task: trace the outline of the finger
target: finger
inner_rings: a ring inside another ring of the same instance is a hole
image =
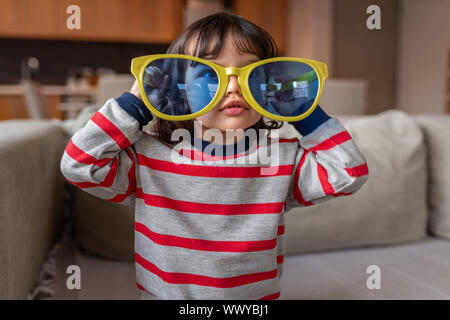
[[[142,97],[140,93],[139,86],[137,81],[136,80],[133,84],[132,88],[130,89],[130,93],[134,95],[139,99],[142,100]]]
[[[145,72],[148,84],[153,87],[158,87],[160,84],[162,80],[162,76],[161,71],[160,69],[154,66],[148,66],[150,67],[146,68],[146,72]]]
[[[169,83],[169,75],[167,74],[165,74],[163,79],[161,87],[164,89],[166,89],[168,87]]]

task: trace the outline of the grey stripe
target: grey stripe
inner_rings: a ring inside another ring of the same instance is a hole
[[[183,237],[216,241],[250,241],[269,240],[276,237],[278,226],[283,214],[263,214],[241,215],[217,215],[207,214],[185,213],[169,209],[153,207],[150,209],[144,204],[142,199],[137,199],[135,217],[136,221],[145,225],[151,230],[157,233],[172,235]]]
[[[139,232],[135,232],[135,248],[137,253],[163,271],[173,273],[186,273],[200,275],[217,278],[224,278],[256,273],[272,271],[277,267],[276,259],[277,253],[276,246],[275,249],[256,252],[218,252],[194,250],[179,247],[159,245],[150,240]]]
[[[144,193],[163,196],[179,200],[204,203],[229,204],[256,203],[276,203],[285,201],[291,176],[279,176],[263,178],[225,178],[201,177],[182,175],[173,173],[156,171],[147,167],[140,166],[139,173],[141,180],[151,182],[144,186],[143,191]]]

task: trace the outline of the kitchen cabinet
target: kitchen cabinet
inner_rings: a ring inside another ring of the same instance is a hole
[[[19,25],[19,4],[17,0],[0,0],[0,35],[6,34],[13,34],[18,31]]]
[[[172,42],[182,32],[183,24],[183,2],[178,0],[163,1],[159,0],[136,0],[134,1],[128,1],[126,6],[123,11],[124,25],[123,30],[128,40],[139,42],[146,41],[150,36],[156,42]]]
[[[58,26],[58,4],[53,0],[16,0],[18,3],[19,26],[17,32],[19,34],[25,34],[31,37],[48,37],[57,32]]]
[[[233,12],[244,17],[267,31],[274,39],[277,44],[280,54],[284,53],[286,49],[287,16],[288,0],[279,0],[275,1],[271,0],[233,0]]]
[[[137,42],[158,43],[170,43],[182,32],[183,0],[50,0],[0,0],[0,37],[12,37],[42,39],[79,40],[96,41]],[[80,9],[81,29],[68,30],[65,23],[71,14],[65,12],[70,5],[78,5]]]

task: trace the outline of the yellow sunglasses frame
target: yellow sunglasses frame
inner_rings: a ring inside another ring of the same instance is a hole
[[[180,54],[157,54],[143,56],[132,59],[131,68],[131,72],[138,82],[140,93],[145,104],[153,114],[163,119],[173,121],[182,121],[194,119],[208,112],[218,104],[225,94],[228,86],[229,76],[233,75],[237,77],[238,81],[243,97],[250,106],[262,115],[275,120],[291,122],[301,120],[309,116],[315,109],[319,101],[323,90],[324,82],[328,76],[328,72],[327,65],[322,62],[310,59],[286,57],[277,57],[258,61],[242,67],[224,67],[204,59],[192,56]],[[169,115],[159,112],[149,101],[144,90],[143,79],[145,68],[153,61],[166,58],[178,58],[191,60],[202,63],[212,68],[217,73],[219,80],[218,89],[214,97],[208,105],[201,110],[191,114],[185,115]],[[251,72],[258,66],[269,63],[280,61],[291,61],[304,63],[308,65],[318,74],[319,88],[317,96],[312,106],[304,113],[295,117],[288,117],[275,115],[267,111],[259,105],[252,95],[248,84],[248,80]]]

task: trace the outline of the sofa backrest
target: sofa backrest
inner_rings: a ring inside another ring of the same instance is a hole
[[[422,130],[411,116],[399,110],[390,110],[377,115],[355,116],[336,116],[346,128],[365,157],[369,168],[369,179],[361,189],[351,196],[340,197],[309,207],[295,208],[288,212],[286,218],[286,253],[300,253],[312,251],[365,246],[394,244],[423,239],[426,235],[428,214],[427,197],[428,176],[426,147]],[[286,130],[285,135],[297,135],[291,128]]]
[[[427,196],[430,214],[428,229],[431,234],[445,238],[450,240],[450,115],[442,115],[420,114],[413,117],[423,130],[428,151],[427,153],[429,176],[429,186]]]

